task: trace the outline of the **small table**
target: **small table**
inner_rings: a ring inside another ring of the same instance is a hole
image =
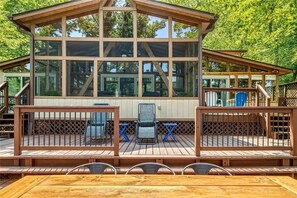
[[[163,123],[163,124],[167,130],[167,132],[164,137],[163,140],[163,142],[167,141],[168,137],[171,136],[173,138],[174,142],[177,142],[175,137],[173,133],[173,131],[177,125],[177,123]]]
[[[126,142],[130,141],[129,140],[129,137],[127,136],[125,132],[129,124],[130,123],[121,123],[119,124],[120,130],[120,137],[122,137],[122,135]]]

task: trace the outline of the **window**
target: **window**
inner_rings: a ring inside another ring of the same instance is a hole
[[[234,64],[230,64],[230,72],[247,72],[248,71],[248,67],[240,65]]]
[[[67,61],[67,96],[93,96],[93,80],[94,62],[92,61]]]
[[[172,34],[173,38],[198,38],[198,28],[196,26],[192,26],[190,25],[177,22],[173,21],[172,30],[173,36]]]
[[[35,95],[38,96],[61,96],[62,94],[62,61],[52,60],[36,60],[35,63]]]
[[[130,1],[128,0],[114,0],[111,6],[116,7],[130,7],[131,5]]]
[[[198,42],[173,42],[173,57],[198,57]]]
[[[111,11],[107,11],[105,12],[104,13],[104,37],[109,38],[133,38],[133,17],[132,12],[127,12]]]
[[[75,18],[68,17],[66,23],[66,35],[69,37],[99,37],[99,18],[98,11],[97,9],[96,13],[90,15],[84,16],[79,17]]]
[[[107,57],[133,57],[134,53],[133,52],[133,43],[131,42],[104,42],[104,56]]]
[[[100,88],[97,95],[104,97],[133,97],[138,96],[138,62],[108,62],[100,63],[99,61],[98,68],[98,83]]]
[[[225,72],[227,71],[226,64],[227,63],[223,62],[211,60],[210,62],[209,60],[209,72]]]
[[[196,96],[199,94],[197,93],[198,87],[198,62],[173,62],[173,75],[172,79],[173,87],[173,96],[178,97],[191,97]]]
[[[142,85],[143,97],[167,97],[168,95],[168,87],[169,83],[168,76],[168,62],[143,62],[143,74]]]
[[[138,38],[167,38],[169,37],[168,28],[168,20],[153,16],[142,14],[138,14]]]
[[[138,57],[168,57],[169,53],[168,50],[169,50],[167,42],[138,42]]]
[[[62,42],[60,41],[35,41],[35,55],[40,56],[61,56],[62,54]]]
[[[61,21],[59,21],[57,22],[52,24],[46,25],[36,25],[35,32],[35,36],[48,37],[62,37],[62,28]]]
[[[66,42],[67,46],[67,56],[77,56],[94,57],[99,57],[99,42],[85,41],[68,41]]]

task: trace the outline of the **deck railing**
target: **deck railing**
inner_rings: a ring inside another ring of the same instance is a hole
[[[226,150],[290,150],[292,155],[297,156],[297,108],[264,107],[248,107],[236,108],[232,107],[228,108],[214,107],[196,107],[195,128],[195,152],[197,156],[200,156],[200,151],[207,150],[215,150],[219,151]],[[268,124],[267,122],[266,115],[272,118]]]
[[[29,95],[30,97],[30,83],[27,83],[15,96],[15,105],[29,105],[30,100]]]
[[[1,105],[0,110],[0,114],[5,113],[9,112],[8,111],[8,103],[9,105],[8,100],[8,82],[3,82],[0,86],[0,97],[1,95],[0,99],[1,99],[0,103]]]
[[[15,112],[14,116],[15,122],[14,127],[15,131],[14,136],[14,155],[20,155],[23,150],[86,150],[113,151],[115,156],[119,156],[119,107],[115,106],[76,106],[78,107],[68,106],[63,107],[55,106],[15,106]],[[104,119],[106,118],[105,124],[95,123],[93,119]],[[89,136],[87,132],[89,129]]]
[[[202,102],[203,106],[231,107],[240,106],[248,107],[259,106],[270,106],[270,97],[266,92],[260,85],[256,85],[256,88],[203,88]],[[241,93],[242,94],[246,94],[246,100],[243,105],[241,102],[236,102],[236,95]]]

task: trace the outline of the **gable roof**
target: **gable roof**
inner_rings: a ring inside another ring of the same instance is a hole
[[[99,9],[100,3],[104,4],[107,0],[76,0],[55,5],[43,8],[21,13],[17,14],[13,14],[10,19],[17,24],[27,30],[31,29],[30,28],[31,24],[45,24],[54,22],[58,20],[63,16],[70,16],[75,15],[92,13]],[[144,13],[149,14],[166,17],[170,16],[176,19],[177,21],[186,23],[192,25],[196,25],[201,24],[204,30],[211,29],[213,25],[216,21],[218,17],[211,13],[196,10],[180,6],[170,4],[153,0],[131,0],[135,3],[137,11]]]

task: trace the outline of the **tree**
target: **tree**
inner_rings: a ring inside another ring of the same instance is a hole
[[[8,60],[9,59],[27,55],[29,54],[30,44],[29,36],[19,32],[16,25],[11,22],[8,17],[15,13],[19,13],[52,5],[64,2],[69,0],[46,0],[48,1],[40,0],[17,0],[19,1],[11,0],[0,0],[0,11],[1,9],[0,18],[0,30],[1,28],[0,35],[1,40],[0,43],[0,61]]]
[[[296,21],[297,17],[297,0],[277,0],[273,1],[269,0],[228,0],[198,0],[194,1],[178,0],[162,0],[167,2],[200,10],[211,12],[219,15],[219,19],[216,23],[214,31],[208,34],[203,42],[203,46],[210,49],[243,49],[248,51],[245,55],[245,57],[278,65],[297,70],[297,25]],[[296,73],[287,77],[283,77],[283,82],[296,80]]]

